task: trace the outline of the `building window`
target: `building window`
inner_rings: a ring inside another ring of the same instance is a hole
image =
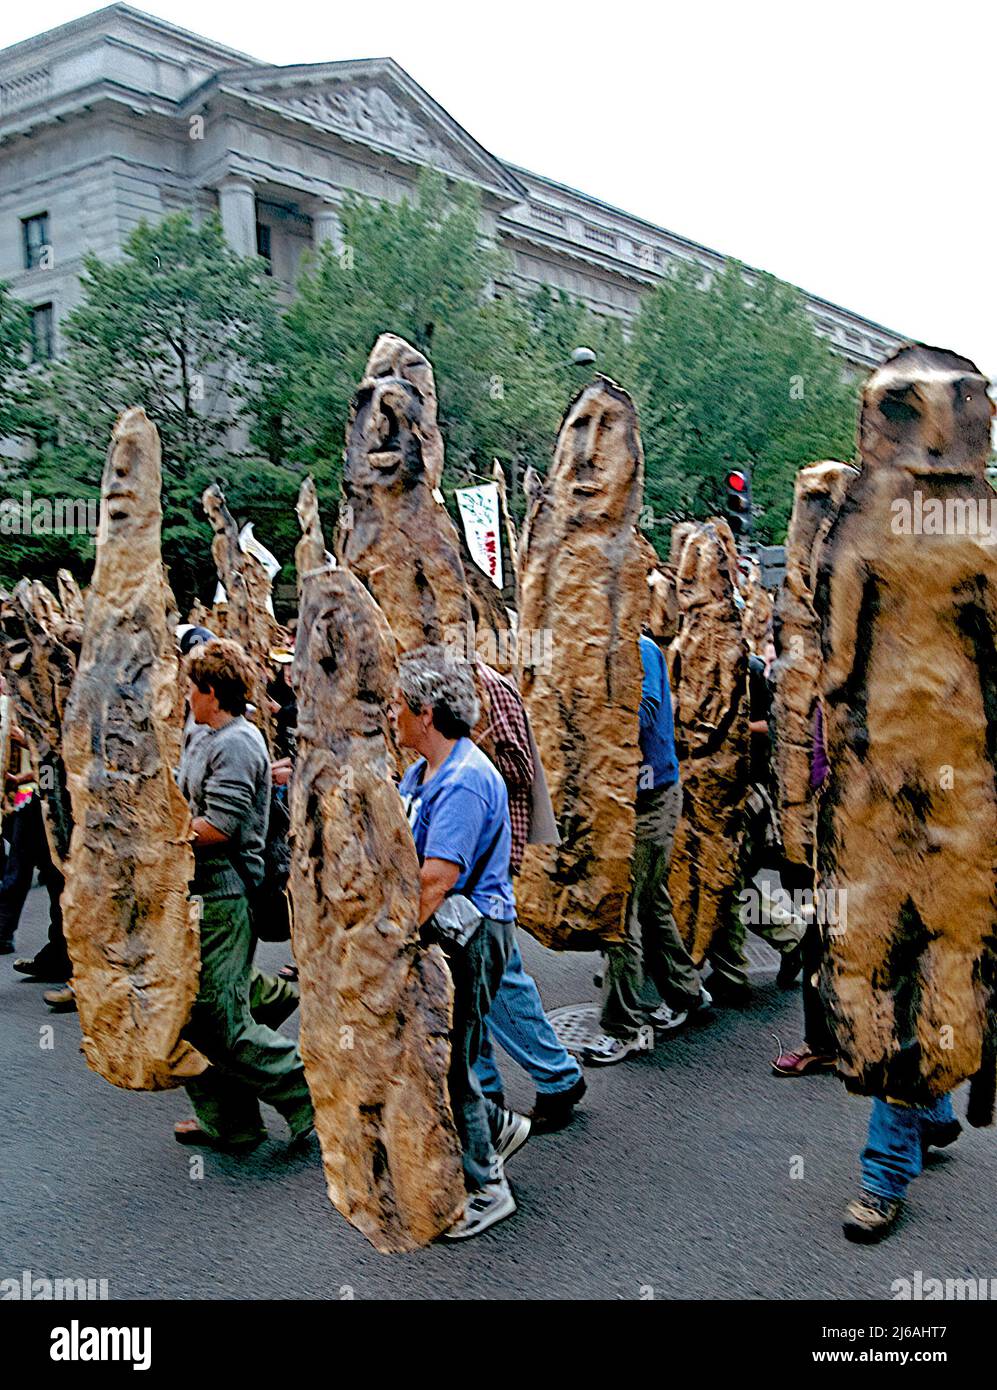
[[[22,220],[24,256],[24,267],[30,270],[51,262],[46,262],[46,253],[50,252],[48,228],[48,213],[42,213]]]
[[[531,213],[535,220],[548,223],[555,226],[561,227],[565,227],[565,219],[563,214],[556,210],[539,205],[531,204],[530,207]]]
[[[256,236],[257,254],[266,261],[266,272],[269,276],[273,274],[271,240],[271,228],[267,225],[256,222]]]
[[[53,305],[49,303],[33,307],[30,311],[30,321],[31,337],[30,341],[32,362],[50,361],[54,354],[54,322]]]
[[[586,224],[584,228],[584,234],[586,239],[594,243],[605,246],[615,248],[616,244],[616,239],[614,235],[601,228]]]

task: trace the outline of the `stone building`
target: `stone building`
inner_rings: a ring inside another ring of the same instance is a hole
[[[720,254],[490,154],[391,59],[353,60],[290,66],[269,65],[120,3],[0,51],[0,275],[31,308],[36,356],[58,351],[60,321],[78,299],[81,256],[87,250],[111,257],[136,223],[183,207],[202,212],[218,208],[228,240],[238,252],[263,254],[278,279],[290,285],[303,250],[340,237],[339,209],[346,190],[394,200],[408,193],[425,165],[473,185],[481,197],[483,231],[509,253],[517,288],[545,283],[583,298],[595,311],[631,318],[643,294],[676,259],[697,261],[707,274],[724,263]],[[852,368],[866,368],[901,341],[895,333],[828,302],[806,296],[815,324]]]

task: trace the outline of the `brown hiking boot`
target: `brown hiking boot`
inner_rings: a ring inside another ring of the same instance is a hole
[[[843,1230],[847,1239],[859,1243],[874,1243],[884,1238],[895,1225],[903,1206],[902,1200],[886,1198],[877,1194],[864,1191],[851,1200],[846,1208]]]
[[[43,993],[43,999],[53,1012],[77,1012],[77,1005],[73,989],[69,983],[56,989],[48,990]]]

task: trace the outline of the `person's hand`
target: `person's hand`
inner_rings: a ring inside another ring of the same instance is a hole
[[[291,779],[292,766],[290,756],[274,761],[271,770],[272,785],[276,787],[280,787],[288,785]]]

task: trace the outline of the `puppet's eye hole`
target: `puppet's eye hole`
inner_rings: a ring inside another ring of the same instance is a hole
[[[900,423],[909,423],[917,419],[918,412],[903,395],[890,393],[886,395],[881,402],[880,411],[887,419]]]

